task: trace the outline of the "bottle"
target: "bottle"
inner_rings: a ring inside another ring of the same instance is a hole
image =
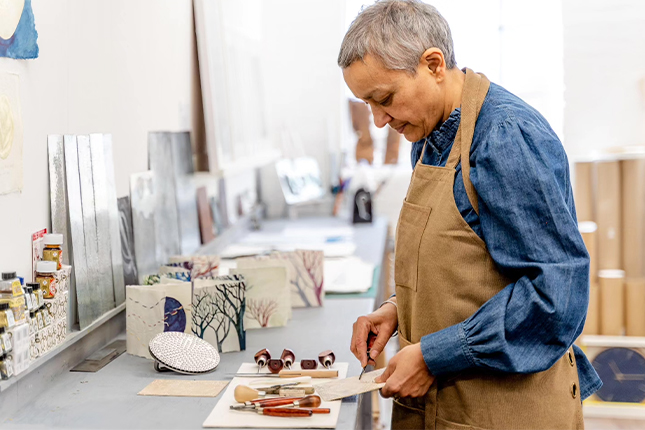
[[[4,327],[0,327],[0,354],[5,353],[9,354],[8,353],[12,351],[12,346],[11,339],[10,335],[6,332],[6,328]]]
[[[15,327],[15,321],[13,313],[8,303],[0,303],[0,326],[10,328],[8,329]]]
[[[42,330],[45,328],[45,324],[43,315],[40,309],[39,308],[36,312],[36,317],[38,325],[38,330]]]
[[[32,293],[33,289],[29,286],[25,286],[24,289],[25,293],[24,296],[26,304],[27,310],[28,312],[32,310],[33,308]]]
[[[0,379],[5,380],[9,379],[10,375],[9,377],[7,366],[5,361],[6,355],[3,353],[4,354],[0,354]]]
[[[38,323],[35,309],[30,312],[29,327],[29,332],[30,336],[33,335],[38,332]]]
[[[48,299],[54,298],[56,293],[56,284],[54,274],[57,270],[57,266],[56,262],[50,261],[38,261],[36,267],[36,280],[40,285],[43,292],[43,297]]]
[[[57,270],[61,270],[62,266],[62,261],[63,253],[62,249],[63,239],[63,234],[46,234],[43,239],[44,246],[43,253],[43,261],[53,261],[57,263]]]
[[[44,302],[43,292],[39,283],[32,284],[32,285],[34,297],[34,311],[38,309]]]
[[[10,287],[11,293],[14,297],[19,296],[23,294],[22,287],[20,280],[17,276],[16,272],[2,272],[2,280],[12,287]]]
[[[47,327],[51,325],[52,321],[50,314],[45,305],[43,305],[40,309],[41,314],[42,314],[45,327]]]
[[[40,287],[38,283],[29,283],[27,284],[31,290],[30,294],[31,298],[32,306],[31,310],[37,309],[38,305],[38,300],[36,291],[39,290]]]

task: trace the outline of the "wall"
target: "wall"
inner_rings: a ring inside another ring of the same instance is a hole
[[[645,97],[643,88],[645,77],[645,58],[642,54],[645,50],[645,2],[638,0],[563,0],[564,44],[564,80],[565,86],[564,133],[566,146],[571,156],[585,155],[592,151],[619,145],[633,145],[645,143]]]
[[[129,195],[129,174],[147,170],[147,132],[154,130],[193,130],[197,141],[203,138],[203,124],[191,0],[33,0],[36,27],[39,33],[40,56],[37,60],[21,61],[0,58],[0,70],[20,74],[21,109],[24,129],[24,188],[21,194],[0,196],[0,270],[15,270],[26,276],[31,269],[31,234],[50,225],[47,153],[47,135],[57,133],[81,134],[93,132],[111,132],[113,136],[117,196]]]

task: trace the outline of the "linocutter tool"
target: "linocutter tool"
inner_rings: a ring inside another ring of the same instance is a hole
[[[369,365],[370,360],[374,361],[370,356],[371,348],[372,348],[376,338],[376,336],[374,333],[370,332],[368,336],[367,347],[367,356],[368,358],[367,363],[363,368],[361,373],[359,376],[359,380],[360,380]]]

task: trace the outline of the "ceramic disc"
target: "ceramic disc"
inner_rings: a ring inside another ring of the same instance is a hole
[[[194,335],[182,332],[165,332],[157,335],[149,342],[149,350],[153,358],[157,360],[160,364],[173,370],[182,373],[194,374],[197,373],[206,373],[214,371],[220,361],[220,357],[216,348],[209,343]]]

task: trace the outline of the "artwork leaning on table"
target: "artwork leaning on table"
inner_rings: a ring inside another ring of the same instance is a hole
[[[210,343],[217,348],[219,352],[229,352],[242,351],[246,349],[246,333],[244,325],[244,318],[247,306],[246,295],[246,283],[244,277],[240,275],[226,275],[215,277],[211,279],[195,279],[192,300],[192,333]]]

